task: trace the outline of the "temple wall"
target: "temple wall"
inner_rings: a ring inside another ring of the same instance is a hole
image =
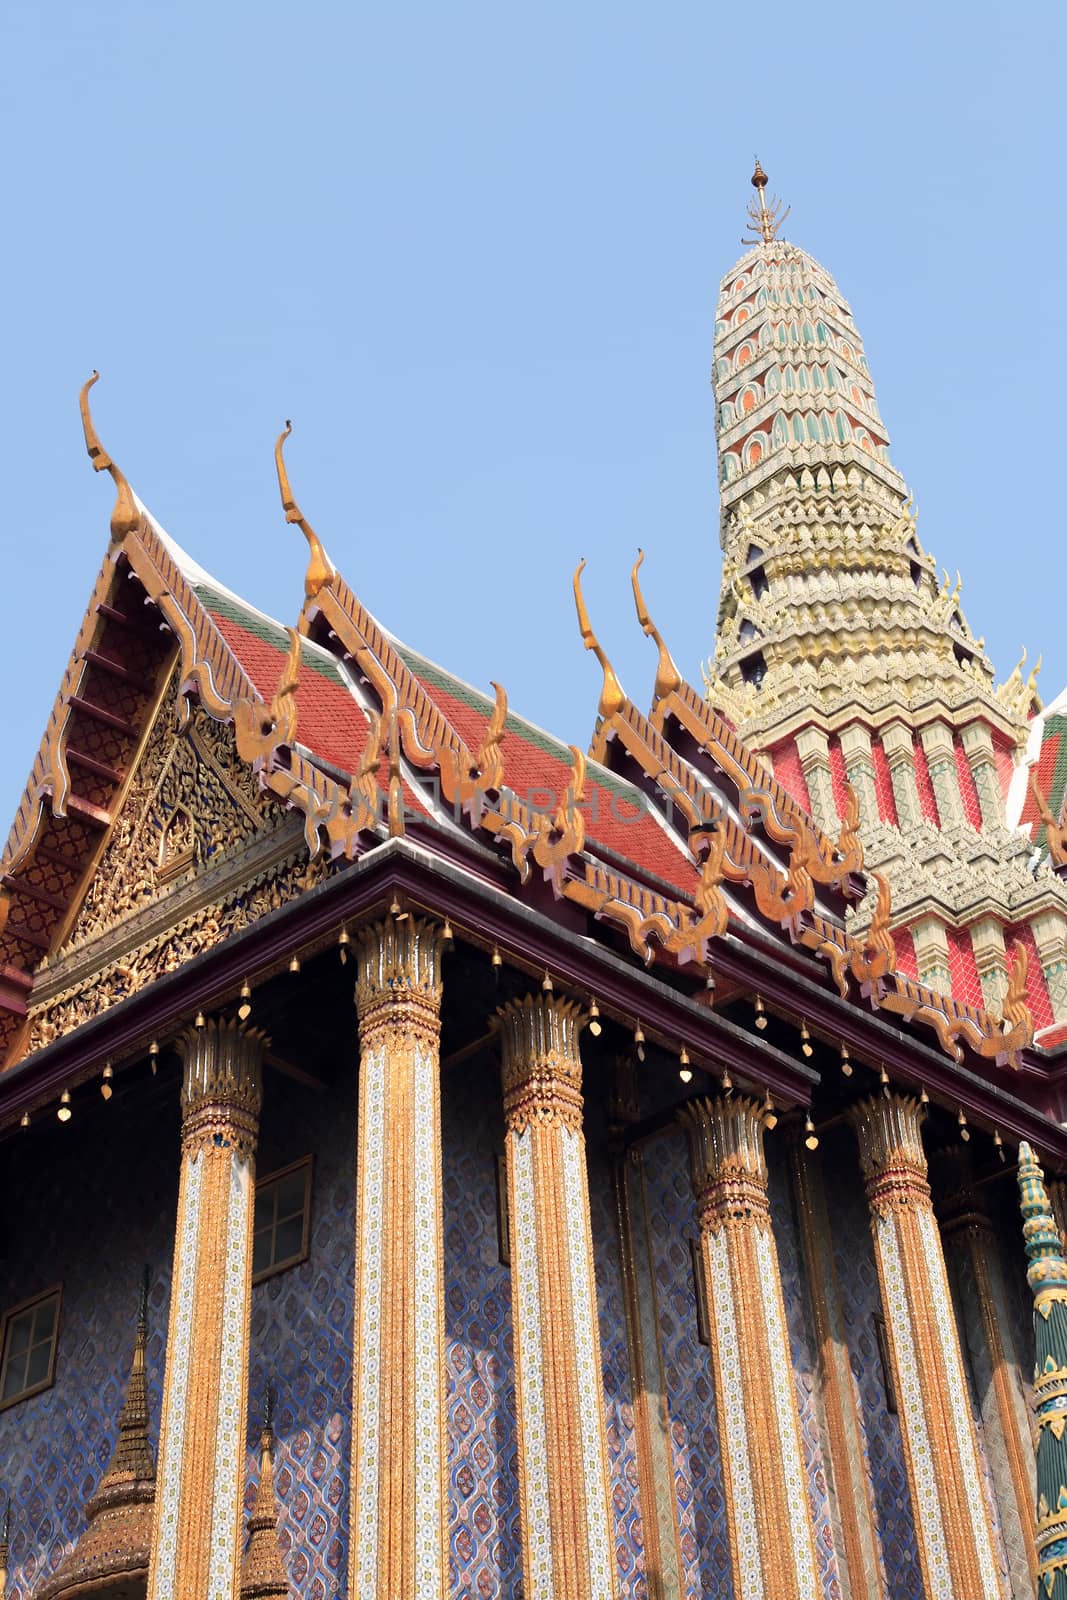
[[[294,1600],[333,1600],[345,1580],[348,1547],[351,1383],[353,1322],[356,1071],[338,1073],[332,1090],[317,1096],[273,1072],[267,1075],[256,1173],[264,1177],[312,1152],[314,1159],[308,1260],[256,1283],[252,1292],[246,1506],[251,1509],[258,1477],[259,1428],[265,1382],[272,1382],[277,1392],[275,1489],[279,1510],[279,1537]]]
[[[497,1067],[465,1065],[446,1075],[442,1087],[445,1313],[448,1427],[448,1528],[451,1593],[478,1596],[480,1600],[520,1600],[522,1587],[510,1268],[501,1264],[497,1212],[496,1159],[503,1150],[503,1117]]]
[[[687,1600],[734,1600],[728,1545],[722,1471],[710,1352],[698,1336],[697,1305],[689,1241],[699,1236],[684,1135],[674,1128],[642,1145],[645,1218],[635,1218],[635,1227],[647,1226],[657,1300],[657,1321],[671,1435],[682,1572]]]
[[[807,1285],[805,1281],[793,1199],[781,1141],[769,1140],[767,1151],[772,1223],[778,1255],[800,1421],[801,1443],[807,1475],[819,1577],[824,1600],[841,1600],[842,1592],[831,1514],[830,1493],[818,1412],[818,1372]]]
[[[604,1409],[619,1591],[619,1600],[647,1600],[648,1592],[645,1571],[645,1549],[634,1428],[633,1398],[627,1341],[619,1242],[611,1177],[606,1157],[589,1152],[589,1185],[604,1394]]]
[[[879,1553],[887,1594],[893,1600],[923,1600],[923,1586],[900,1430],[896,1415],[890,1411],[876,1325],[882,1309],[868,1211],[853,1139],[844,1129],[825,1138],[821,1150],[828,1214],[832,1220],[834,1255],[842,1308],[873,1505]]]
[[[158,1440],[178,1178],[179,1123],[177,1075],[163,1072],[154,1094],[144,1096],[142,1083],[126,1103],[77,1104],[71,1121],[61,1126],[54,1117],[20,1145],[18,1133],[6,1143],[0,1167],[0,1308],[6,1309],[58,1284],[62,1287],[54,1386],[0,1411],[0,1485],[12,1499],[10,1566],[6,1600],[29,1600],[42,1576],[55,1570],[84,1528],[83,1508],[98,1486],[114,1448],[133,1346],[140,1276],[146,1263],[151,1273],[147,1359],[150,1439],[155,1452]]]

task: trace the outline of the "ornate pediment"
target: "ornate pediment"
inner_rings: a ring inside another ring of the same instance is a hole
[[[187,898],[176,893],[219,865],[224,855],[277,828],[285,813],[260,787],[253,771],[236,753],[231,729],[212,720],[201,708],[194,711],[183,730],[179,728],[176,686],[173,679],[165,692],[110,837],[56,961],[60,962],[92,940],[112,931],[166,897]]]

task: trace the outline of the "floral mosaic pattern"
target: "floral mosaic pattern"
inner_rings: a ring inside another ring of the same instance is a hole
[[[354,1069],[347,1083],[343,1072],[331,1094],[313,1100],[271,1075],[265,1099],[259,1170],[265,1174],[313,1151],[314,1162],[309,1259],[254,1286],[252,1297],[246,1508],[251,1510],[258,1480],[258,1444],[265,1383],[269,1380],[277,1387],[275,1491],[279,1507],[279,1538],[294,1600],[333,1600],[344,1591],[348,1555],[351,1385],[352,1371],[356,1094]]]
[[[647,1600],[648,1590],[645,1575],[645,1552],[634,1429],[631,1376],[628,1356],[618,1235],[613,1212],[613,1192],[606,1160],[589,1154],[589,1188],[603,1383],[603,1404],[619,1600]]]
[[[459,1069],[442,1082],[446,1384],[448,1454],[447,1519],[451,1594],[479,1600],[522,1600],[514,1359],[511,1323],[511,1273],[499,1260],[496,1188],[496,1156],[503,1152],[504,1130],[497,1073],[489,1067]]]
[[[0,1310],[61,1282],[63,1290],[54,1387],[0,1412],[0,1483],[12,1498],[10,1561],[7,1600],[30,1600],[42,1577],[54,1571],[84,1529],[82,1509],[99,1485],[115,1444],[132,1349],[139,1273],[146,1262],[151,1274],[148,1351],[149,1433],[154,1451],[158,1440],[178,1182],[179,1125],[177,1075],[171,1098],[160,1092],[151,1106],[121,1101],[82,1108],[68,1126],[36,1127],[8,1147],[0,1171],[0,1214],[5,1220],[0,1259]],[[55,1203],[55,1172],[61,1164],[70,1193],[77,1195],[78,1227],[70,1226],[70,1213]]]
[[[882,1310],[867,1208],[855,1153],[843,1139],[826,1142],[824,1166],[828,1211],[833,1220],[833,1245],[844,1327],[856,1389],[857,1407],[872,1495],[878,1544],[888,1596],[893,1600],[923,1600],[923,1585],[898,1419],[888,1411],[874,1319]]]
[[[841,1585],[834,1545],[826,1467],[816,1405],[818,1371],[810,1313],[803,1276],[802,1257],[785,1165],[778,1150],[772,1148],[769,1153],[769,1182],[772,1219],[792,1362],[792,1372],[800,1424],[801,1445],[806,1475],[821,1592],[825,1600],[841,1600]]]
[[[734,1600],[727,1532],[719,1437],[710,1354],[697,1337],[697,1312],[688,1240],[699,1235],[683,1134],[673,1130],[643,1146],[643,1168],[650,1251],[655,1282],[660,1341],[670,1423],[682,1566],[687,1600]]]

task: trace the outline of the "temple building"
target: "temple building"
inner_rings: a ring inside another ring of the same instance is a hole
[[[652,615],[671,574],[633,563],[634,622],[649,639],[649,692],[628,698],[574,572],[575,644],[589,651],[590,746],[566,746],[510,706],[504,685],[475,689],[386,631],[337,568],[292,492],[282,433],[274,449],[283,516],[307,539],[303,606],[290,627],[220,585],[159,525],[99,439],[86,383],[80,400],[87,452],[115,492],[101,567],[0,865],[0,1597],[37,1600],[1018,1600],[1067,1585],[1067,1259],[1067,1036],[1066,700],[1042,708],[1021,667],[1001,686],[917,536],[848,307],[825,270],[782,239],[757,166],[754,245],[723,282],[714,350],[725,568],[715,655],[702,690],[684,680]]]

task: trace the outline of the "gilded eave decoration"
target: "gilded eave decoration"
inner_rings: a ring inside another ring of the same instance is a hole
[[[888,884],[881,884],[875,920],[862,940],[848,933],[843,914],[865,891],[854,796],[837,840],[828,839],[680,674],[645,606],[635,566],[632,580],[639,623],[659,649],[653,708],[646,718],[627,698],[589,621],[577,569],[573,586],[582,640],[601,665],[599,716],[589,760],[635,776],[691,866],[688,889],[672,888],[614,857],[593,836],[582,804],[590,777],[586,754],[572,746],[565,790],[551,814],[531,805],[507,784],[507,697],[499,685],[474,752],[330,562],[293,496],[281,449],[289,426],[275,448],[285,518],[300,527],[310,546],[305,603],[272,696],[259,694],[180,567],[168,543],[139,505],[131,522],[122,490],[112,544],[4,858],[8,895],[25,897],[44,825],[72,807],[70,730],[83,711],[77,695],[119,580],[134,577],[167,629],[158,680],[174,672],[176,733],[193,749],[209,727],[229,727],[235,758],[268,802],[301,818],[305,867],[291,853],[270,862],[258,887],[229,883],[210,904],[198,904],[168,932],[169,948],[153,933],[131,963],[128,953],[51,999],[22,1041],[34,1048],[85,1020],[85,1006],[125,997],[166,967],[234,932],[277,900],[307,887],[306,858],[321,872],[404,830],[406,797],[432,816],[419,797],[419,784],[430,783],[458,826],[498,842],[525,884],[536,869],[554,893],[621,932],[639,960],[702,968],[731,923],[726,890],[750,897],[754,915],[826,963],[842,996],[855,984],[870,1005],[932,1028],[950,1056],[964,1044],[985,1058],[1013,1062],[1032,1036],[1020,952],[1003,1019],[959,1004],[896,975],[887,921]],[[369,724],[364,750],[351,780],[324,769],[298,740],[297,704],[304,638],[320,642],[355,675]],[[96,821],[108,839],[133,767],[115,770],[111,798]],[[36,952],[25,950],[17,964],[24,978],[57,950],[59,918]],[[93,431],[85,392],[83,414],[93,464],[117,472]],[[175,836],[176,881],[196,864],[181,853],[198,847]],[[139,746],[151,724],[147,705],[129,736]],[[63,917],[89,887],[85,876],[69,893]],[[133,901],[116,907],[126,917],[137,913]],[[84,914],[91,917],[97,891],[91,890]]]

